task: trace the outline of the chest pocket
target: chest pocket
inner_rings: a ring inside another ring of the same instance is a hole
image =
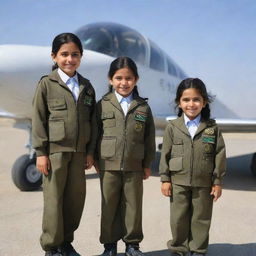
[[[172,149],[171,151],[171,155],[175,157],[178,156],[182,156],[184,152],[184,148],[183,141],[181,138],[174,138],[173,141]]]
[[[103,112],[101,117],[104,129],[105,128],[115,127],[116,125],[115,113],[112,111],[108,111],[110,112]]]
[[[67,106],[66,102],[64,98],[57,98],[55,99],[50,99],[48,100],[48,104],[49,110],[51,114],[51,118],[55,119],[56,118],[61,118],[66,116],[67,114]]]

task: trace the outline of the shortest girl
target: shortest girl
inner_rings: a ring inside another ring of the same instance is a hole
[[[175,101],[179,109],[178,118],[170,122],[165,130],[160,165],[160,172],[162,184],[161,188],[163,195],[170,196],[170,202],[171,216],[170,220],[173,239],[168,242],[167,244],[173,255],[185,255],[189,252],[194,256],[205,255],[207,250],[209,238],[209,231],[212,214],[212,203],[218,199],[221,195],[222,189],[222,179],[225,173],[226,158],[224,141],[220,131],[214,120],[210,119],[210,110],[209,106],[210,100],[203,82],[197,78],[189,78],[182,81],[178,87]]]
[[[125,256],[141,256],[143,255],[139,248],[139,243],[143,240],[142,223],[142,209],[143,179],[147,179],[150,174],[150,166],[155,154],[155,130],[153,118],[150,108],[145,99],[139,97],[136,84],[139,78],[136,65],[129,57],[120,57],[112,61],[108,75],[110,84],[110,92],[103,96],[97,105],[97,110],[99,130],[98,152],[99,168],[101,184],[102,200],[101,230],[100,241],[104,245],[105,249],[102,256],[113,256],[117,255],[117,242],[121,239],[125,242],[126,246]]]

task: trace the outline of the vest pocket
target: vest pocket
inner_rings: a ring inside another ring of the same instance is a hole
[[[174,138],[172,148],[171,155],[175,157],[176,159],[177,157],[175,156],[179,156],[183,155],[184,152],[183,147],[183,140],[179,138]]]
[[[55,142],[63,140],[65,137],[65,129],[64,120],[50,120],[49,123],[49,141],[51,142]]]
[[[183,167],[183,158],[181,157],[174,157],[176,158],[171,158],[169,161],[169,169],[172,173],[173,170],[174,172],[177,171],[181,171]]]
[[[110,158],[114,156],[115,156],[116,148],[116,137],[108,136],[104,136],[101,143],[101,156],[103,159]]]

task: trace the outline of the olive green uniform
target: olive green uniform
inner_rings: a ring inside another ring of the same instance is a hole
[[[93,113],[95,108],[95,93],[93,88],[89,81],[78,74],[79,86],[79,96],[77,102],[74,100],[72,93],[67,86],[61,79],[56,70],[47,76],[42,77],[36,90],[33,102],[32,135],[33,145],[36,151],[37,156],[49,156],[51,164],[51,169],[48,176],[43,177],[44,210],[43,217],[43,232],[40,240],[43,250],[50,250],[60,245],[64,242],[73,242],[73,232],[78,228],[84,205],[85,195],[85,158],[86,154],[93,154],[95,148],[96,136],[93,132],[93,124],[96,120]]]
[[[225,173],[226,165],[225,145],[220,131],[214,120],[205,121],[201,121],[199,126],[193,139],[192,140],[184,121],[184,117],[182,116],[170,122],[166,128],[163,141],[163,145],[160,163],[160,173],[162,182],[172,182],[171,211],[171,227],[173,239],[169,243],[169,248],[175,252],[186,252],[191,251],[201,253],[206,253],[208,245],[209,230],[211,221],[213,197],[210,194],[212,185],[221,185],[223,177]]]
[[[114,93],[106,94],[97,105],[97,117],[99,129],[98,154],[99,165],[101,181],[102,201],[101,232],[100,240],[103,244],[116,242],[121,238],[127,243],[138,243],[143,239],[142,226],[142,206],[143,184],[143,168],[149,168],[154,158],[155,152],[155,130],[153,118],[150,108],[145,100],[135,95],[125,117],[121,107]]]

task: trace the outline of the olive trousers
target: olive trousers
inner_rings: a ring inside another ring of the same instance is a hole
[[[171,226],[172,235],[173,239],[168,242],[169,249],[173,252],[180,252],[185,253],[190,251],[200,253],[206,253],[208,245],[209,237],[209,232],[211,221],[212,214],[213,198],[210,194],[211,190],[211,187],[192,187],[172,184],[172,192],[170,208],[171,212],[170,222]]]
[[[102,171],[100,174],[102,199],[101,226],[100,242],[103,244],[114,243],[121,239],[126,243],[131,244],[137,244],[141,242],[143,238],[142,223],[142,208],[143,186],[143,172],[139,171]]]
[[[43,176],[43,194],[44,200],[43,221],[42,226],[43,232],[40,238],[40,242],[42,247],[45,251],[50,250],[59,246],[64,242],[72,242],[74,238],[74,231],[78,228],[83,210],[86,192],[86,184],[84,167],[85,161],[85,154],[78,152],[62,152],[51,154],[49,157],[51,164],[51,169],[48,176]]]

